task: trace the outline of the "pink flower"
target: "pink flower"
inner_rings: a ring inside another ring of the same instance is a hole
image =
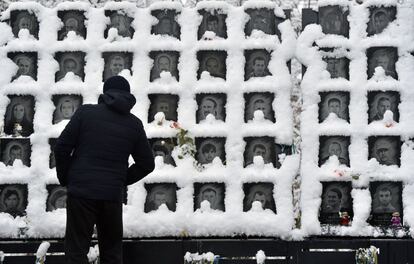
[[[181,129],[181,127],[179,123],[177,122],[173,122],[170,126],[171,128],[180,129]]]
[[[341,177],[345,175],[344,171],[338,170],[334,170],[335,175]]]

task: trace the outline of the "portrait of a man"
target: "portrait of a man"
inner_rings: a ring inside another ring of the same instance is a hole
[[[248,80],[253,77],[264,77],[269,75],[273,75],[269,72],[268,66],[270,59],[270,54],[268,51],[264,50],[246,50],[245,53],[246,62],[245,67],[245,80]]]
[[[253,160],[255,156],[261,156],[265,164],[271,163],[275,166],[276,155],[275,154],[275,143],[274,138],[270,137],[248,137],[244,139],[246,142],[246,147],[244,153],[244,161],[245,167],[251,164],[253,164]]]
[[[219,9],[212,10],[200,9],[202,10],[198,10],[199,14],[203,16],[202,21],[199,27],[198,32],[198,40],[202,39],[204,35],[207,31],[212,32],[218,37],[223,38],[227,38],[227,30],[226,23],[227,15],[223,13],[223,11]]]
[[[58,11],[58,16],[61,20],[63,24],[63,27],[59,30],[58,35],[58,40],[63,40],[67,37],[69,32],[72,31],[78,36],[83,37],[81,38],[86,38],[86,28],[84,23],[85,19],[85,16],[83,11],[71,10],[67,10],[69,11]]]
[[[53,95],[52,99],[56,107],[53,117],[53,124],[57,124],[63,120],[70,120],[70,119],[77,109],[82,103],[82,97],[78,95]]]
[[[245,26],[245,35],[250,36],[254,30],[261,31],[266,34],[272,35],[276,35],[280,38],[280,32],[277,27],[280,23],[285,20],[282,18],[276,17],[273,9],[264,8],[254,9],[249,8],[244,11],[249,15],[249,19]]]
[[[210,75],[210,76],[215,77],[226,79],[226,63],[227,53],[224,51],[198,51],[197,56],[199,62],[198,77],[199,80],[203,71],[207,71]]]
[[[348,107],[349,103],[349,92],[335,91],[333,92],[321,92],[320,94],[321,100],[319,104],[319,123],[323,122],[329,115],[334,114],[337,116],[335,117],[345,120],[349,122],[349,111]]]
[[[349,166],[349,155],[348,148],[350,144],[350,137],[342,136],[320,136],[319,160],[319,166],[320,166],[327,162],[331,156],[336,156],[341,164]]]
[[[0,142],[2,156],[1,161],[7,166],[13,166],[15,161],[19,160],[26,166],[30,166],[30,151],[31,153],[30,143],[29,139],[1,139]]]
[[[56,143],[57,138],[49,138],[48,142],[49,142],[50,149],[49,162],[49,167],[50,169],[54,169],[56,166],[56,164],[54,152],[54,147]]]
[[[19,184],[5,184],[0,186],[0,212],[9,214],[13,217],[20,217],[25,215],[27,213],[25,212],[27,205],[27,196],[28,192],[27,189],[27,185]]]
[[[397,122],[399,121],[399,111],[398,106],[400,102],[400,96],[398,92],[392,91],[385,91],[387,92],[379,91],[372,91],[368,93],[368,102],[369,108],[368,112],[369,122],[370,123],[374,121],[379,121],[384,119],[384,115],[387,110],[392,111],[393,115],[393,120]]]
[[[349,32],[349,23],[347,18],[349,12],[342,7],[337,5],[332,6],[325,6],[319,7],[319,13],[318,11],[319,19],[319,24],[321,25],[323,33],[328,34],[342,35],[348,38]]]
[[[106,10],[104,14],[108,17],[110,21],[104,33],[104,37],[107,38],[109,29],[112,28],[117,29],[117,32],[119,36],[132,38],[135,31],[134,30],[131,26],[133,19],[122,12],[120,11],[110,10]]]
[[[398,53],[397,48],[393,47],[375,47],[367,49],[368,65],[368,78],[371,78],[373,76],[376,67],[381,67],[384,71],[386,75],[391,77],[395,79],[399,79],[397,74],[395,65],[397,61],[398,57]]]
[[[156,183],[152,184],[144,184],[147,191],[146,202],[145,200],[144,211],[146,213],[156,210],[163,204],[165,204],[169,210],[175,212],[176,208],[177,198],[176,196],[177,186],[175,183]]]
[[[248,122],[249,120],[253,120],[255,111],[261,111],[263,114],[265,119],[275,122],[275,114],[273,109],[272,104],[274,100],[274,94],[269,92],[265,92],[263,93],[249,93],[244,95],[245,101],[245,122]]]
[[[175,141],[169,138],[151,138],[153,139],[149,139],[149,141],[153,151],[154,157],[160,156],[163,157],[163,161],[165,164],[169,164],[175,166],[175,163],[171,155],[172,151],[176,145]]]
[[[403,209],[402,200],[402,182],[389,182],[386,181],[382,182],[371,182],[369,187],[371,195],[372,200],[371,205],[371,225],[383,225],[387,226],[391,225],[391,218],[393,213],[398,212],[402,220]]]
[[[149,112],[148,121],[149,123],[153,121],[154,120],[154,116],[159,112],[160,112],[164,113],[165,117],[166,120],[175,121],[177,121],[177,113],[178,97],[177,95],[167,94],[152,94],[148,95],[151,102]]]
[[[273,183],[266,183],[263,182],[259,183],[245,183],[243,186],[245,196],[243,202],[243,211],[245,212],[249,211],[252,207],[253,202],[258,201],[261,205],[264,210],[269,209],[276,213],[276,207],[273,193],[274,185]]]
[[[21,136],[26,137],[30,136],[34,132],[33,128],[34,108],[34,100],[33,96],[25,96],[9,95],[10,101],[6,109],[4,121],[4,132],[9,135],[17,137]]]
[[[176,11],[178,10],[166,9],[164,9],[160,10],[153,10],[150,14],[158,19],[158,23],[153,26],[151,32],[152,34],[161,35],[166,35],[174,37],[178,39],[180,39],[180,26],[176,20],[176,16],[180,14]]]
[[[401,144],[400,137],[396,136],[373,136],[368,138],[369,148],[369,159],[374,158],[382,165],[388,165],[386,166],[395,165],[400,166],[400,162]]]
[[[32,11],[24,10],[12,10],[11,12],[10,19],[13,35],[17,38],[18,38],[19,32],[21,29],[27,29],[31,35],[37,39],[38,39],[39,27],[39,23],[36,16]]]
[[[196,100],[198,105],[198,109],[196,115],[198,124],[201,121],[206,119],[209,114],[213,115],[216,120],[220,120],[225,121],[225,110],[226,98],[227,98],[225,94],[199,94],[196,96]]]
[[[200,208],[202,202],[207,200],[210,204],[210,208],[216,210],[225,211],[224,199],[225,195],[225,187],[224,183],[194,183],[194,211]]]
[[[71,72],[79,77],[83,80],[85,75],[84,71],[85,59],[85,53],[83,52],[57,52],[55,58],[59,64],[59,70],[56,74],[55,77],[55,81],[58,81],[64,78],[68,72]]]
[[[115,76],[119,74],[122,70],[127,69],[131,72],[132,53],[120,52],[105,52],[107,53],[103,53],[105,64],[103,75],[103,81],[113,76]]]
[[[33,52],[18,52],[14,53],[8,53],[8,57],[18,66],[18,69],[16,73],[12,78],[12,82],[13,81],[21,76],[28,76],[34,79],[35,80],[37,80],[37,53]]]
[[[171,76],[176,77],[174,78],[178,81],[179,80],[179,76],[177,67],[179,55],[179,53],[175,51],[151,51],[150,56],[154,62],[153,66],[151,70],[150,78],[150,82],[161,77],[160,76],[161,72],[170,72]]]
[[[322,201],[319,214],[319,219],[322,224],[334,224],[338,225],[340,222],[340,213],[346,212],[351,217],[353,216],[352,199],[351,193],[352,187],[351,182],[322,182]]]
[[[48,195],[46,205],[46,211],[53,211],[57,209],[64,208],[66,208],[67,193],[67,189],[66,188],[56,184],[52,184],[46,186],[48,193]]]
[[[349,78],[349,59],[345,58],[346,57],[338,58],[329,57],[325,57],[322,59],[326,62],[327,66],[327,70],[330,74],[331,79],[338,78],[343,78],[348,80]]]
[[[202,164],[206,164],[210,163],[215,159],[213,158],[219,157],[223,163],[224,161],[225,163],[225,138],[221,138],[216,137],[212,138],[197,138],[196,137],[195,142],[197,149],[197,154],[196,152],[197,161],[201,163]]]
[[[396,8],[395,6],[391,6],[387,7],[381,6],[380,7],[376,6],[377,7],[370,7],[370,14],[369,21],[367,24],[367,30],[368,36],[372,36],[373,35],[382,33],[388,26],[388,25],[396,19]]]

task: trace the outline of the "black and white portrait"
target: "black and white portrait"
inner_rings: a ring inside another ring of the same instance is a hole
[[[226,79],[226,65],[227,53],[224,51],[199,51],[197,54],[197,58],[199,62],[198,77],[198,79],[200,79],[202,72],[206,71],[207,72],[213,77],[217,77],[221,78]]]
[[[386,75],[391,77],[395,79],[399,79],[396,70],[396,63],[398,59],[398,51],[396,47],[375,47],[367,49],[368,65],[368,79],[372,77],[375,72],[375,67],[381,67],[384,71]]]
[[[150,106],[149,110],[148,121],[149,123],[153,121],[154,120],[154,116],[159,112],[160,112],[164,113],[165,117],[166,120],[175,121],[177,121],[177,111],[178,101],[179,99],[177,95],[167,94],[150,94],[148,96],[150,100]]]
[[[373,136],[368,138],[369,150],[369,159],[374,158],[382,165],[396,165],[400,166],[401,142],[399,136]]]
[[[319,221],[323,224],[340,224],[340,213],[346,212],[352,219],[353,213],[353,209],[352,198],[351,194],[352,186],[351,182],[322,182],[322,201],[319,214]]]
[[[319,123],[323,122],[329,115],[333,114],[337,117],[346,121],[349,122],[349,101],[350,97],[349,92],[337,91],[332,92],[322,92],[319,94],[321,98],[319,105]]]
[[[146,200],[145,202],[144,209],[145,213],[147,213],[156,210],[163,204],[165,204],[167,208],[171,211],[175,212],[176,208],[177,198],[176,196],[177,186],[175,183],[155,183],[151,184],[145,184],[145,188],[147,192]]]
[[[49,138],[48,142],[49,144],[50,149],[49,162],[49,167],[50,169],[54,169],[56,166],[56,162],[54,152],[54,147],[56,143],[57,139],[58,138]]]
[[[85,60],[85,53],[83,52],[57,52],[55,58],[59,64],[59,70],[56,74],[55,77],[55,81],[58,81],[64,78],[68,72],[72,72],[73,74],[77,76],[83,81],[85,76],[84,70]]]
[[[246,62],[245,67],[245,80],[248,80],[253,77],[263,77],[267,76],[272,75],[269,70],[268,67],[270,59],[270,54],[268,51],[264,50],[246,50],[245,53]]]
[[[196,120],[198,124],[200,121],[205,120],[209,114],[213,115],[216,120],[220,120],[225,121],[226,114],[225,111],[225,107],[227,98],[227,94],[221,94],[218,93],[214,94],[197,94],[196,99],[198,107],[196,114]]]
[[[46,186],[47,191],[48,193],[46,205],[46,211],[53,211],[57,209],[62,209],[66,208],[67,192],[67,191],[66,187],[63,187],[57,184],[51,184]]]
[[[344,10],[344,7],[337,5],[332,6],[325,6],[319,7],[318,17],[323,33],[328,34],[342,35],[343,36],[348,37],[349,33],[348,10]]]
[[[24,10],[12,10],[10,13],[10,20],[12,31],[15,37],[17,38],[20,30],[22,29],[26,29],[29,31],[30,35],[34,36],[37,40],[38,36],[39,30],[39,23],[36,16],[32,11]]]
[[[149,53],[153,61],[153,64],[150,75],[150,81],[160,78],[161,72],[169,72],[178,82],[179,78],[179,75],[177,66],[178,64],[179,56],[179,52],[175,51],[153,51]]]
[[[269,209],[276,213],[276,207],[274,198],[273,194],[274,184],[272,183],[244,183],[243,186],[244,194],[245,196],[243,202],[243,211],[245,212],[249,211],[252,207],[253,202],[257,201],[260,202],[263,209]]]
[[[153,138],[149,139],[150,144],[153,151],[154,157],[160,156],[163,157],[163,161],[165,164],[169,164],[175,166],[175,163],[172,157],[172,151],[176,145],[176,143],[173,139],[169,138]]]
[[[292,155],[292,147],[291,145],[277,144],[275,146],[275,155],[276,159],[275,160],[275,164],[276,168],[280,168],[281,166],[281,162],[279,161],[280,157],[280,155],[284,155],[289,156],[287,155]]]
[[[104,37],[107,38],[109,29],[113,28],[116,29],[119,36],[132,38],[135,31],[132,27],[131,24],[133,20],[134,19],[130,17],[125,14],[121,10],[115,11],[117,10],[105,10],[105,15],[110,18],[109,19],[110,21],[105,31],[104,32]]]
[[[391,225],[392,214],[398,212],[400,215],[402,221],[403,217],[402,190],[402,182],[370,182],[370,190],[372,201],[371,206],[371,217],[370,221],[372,225],[383,225],[387,226]]]
[[[204,34],[208,31],[208,32],[212,32],[218,37],[223,38],[227,38],[227,28],[226,24],[227,14],[223,13],[223,11],[219,9],[210,10],[202,9],[198,11],[201,16],[203,17],[200,25],[198,29],[198,38],[199,40],[203,38]]]
[[[55,109],[53,116],[53,124],[57,124],[63,120],[69,120],[82,103],[82,97],[79,95],[55,95],[51,98],[56,108]]]
[[[345,57],[338,58],[332,57],[324,57],[323,60],[327,65],[326,69],[330,74],[331,79],[337,78],[343,78],[349,80],[349,59]]]
[[[26,215],[26,209],[28,201],[28,190],[27,185],[23,184],[4,184],[0,186],[0,213],[7,213],[14,217],[22,216]]]
[[[266,34],[273,35],[277,35],[280,39],[280,32],[277,27],[283,20],[283,19],[275,16],[273,9],[262,8],[258,9],[246,9],[245,12],[249,15],[249,19],[245,26],[245,35],[250,36],[254,30],[261,31]]]
[[[344,136],[320,136],[319,141],[320,139],[319,152],[319,166],[320,166],[327,162],[331,156],[335,155],[338,159],[340,163],[349,167],[350,166],[349,159],[349,154],[348,150],[350,143],[350,137]]]
[[[397,122],[399,121],[399,111],[398,107],[400,102],[400,96],[398,92],[392,91],[385,91],[387,92],[379,91],[368,92],[368,106],[369,104],[368,117],[369,123],[374,121],[378,121],[383,120],[385,112],[388,110],[393,113],[393,120]]]
[[[216,183],[194,183],[194,212],[201,207],[201,202],[208,201],[210,205],[210,208],[216,210],[225,211],[225,206],[224,202],[225,194],[225,183]]]
[[[33,128],[34,108],[34,97],[27,95],[9,95],[10,102],[7,106],[4,121],[4,132],[9,135],[17,137],[21,136],[26,137],[30,136],[34,132]]]
[[[165,9],[161,9],[163,10],[152,10],[151,15],[158,19],[158,22],[152,27],[151,34],[162,35],[166,35],[174,37],[178,39],[180,39],[180,26],[176,19],[176,18],[179,13],[175,10]]]
[[[37,64],[38,58],[37,53],[33,52],[18,52],[14,53],[8,53],[8,57],[18,66],[18,69],[16,73],[12,78],[12,81],[20,77],[21,76],[28,76],[34,79],[35,80],[37,80]]]
[[[195,141],[196,146],[197,150],[196,157],[198,162],[202,164],[206,164],[211,163],[217,156],[223,163],[225,160],[225,138],[213,137],[211,138],[196,138]]]
[[[270,137],[248,137],[243,139],[246,141],[246,147],[244,153],[244,165],[247,166],[253,163],[254,156],[261,156],[263,159],[265,164],[270,163],[275,164],[276,157],[275,152],[275,143],[274,138]]]
[[[103,81],[105,81],[110,77],[118,75],[122,70],[127,69],[131,72],[132,62],[132,53],[124,52],[104,52],[103,55],[104,61],[105,63],[103,75]]]
[[[245,111],[244,116],[245,122],[248,122],[249,120],[253,120],[255,111],[260,111],[264,114],[264,119],[269,120],[273,122],[275,122],[275,113],[273,109],[272,104],[274,100],[274,94],[269,92],[265,92],[263,93],[250,93],[244,94],[245,102]]]
[[[387,7],[383,6],[377,7],[379,6],[369,7],[370,12],[369,21],[367,24],[367,30],[368,36],[381,33],[385,30],[384,29],[388,27],[388,25],[396,19],[396,8],[395,6],[391,6]]]
[[[58,17],[61,19],[62,23],[62,27],[58,32],[58,40],[64,40],[68,35],[70,31],[72,31],[78,36],[83,37],[81,38],[86,38],[85,16],[83,11],[75,10],[66,10],[64,11],[58,11]]]
[[[0,139],[1,157],[1,161],[7,166],[12,166],[16,160],[20,160],[25,166],[29,167],[30,163],[31,147],[29,139]]]

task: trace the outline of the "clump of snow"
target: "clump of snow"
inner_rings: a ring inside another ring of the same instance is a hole
[[[266,256],[264,251],[263,250],[259,250],[256,254],[256,258],[257,264],[264,264],[266,259]]]
[[[39,259],[45,257],[48,250],[50,246],[50,243],[47,241],[43,241],[39,246],[37,251],[36,253],[36,257]]]

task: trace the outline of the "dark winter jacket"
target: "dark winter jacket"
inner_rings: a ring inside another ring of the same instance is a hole
[[[75,113],[57,141],[54,149],[57,174],[60,184],[68,187],[68,193],[76,197],[90,199],[118,201],[122,200],[125,186],[136,182],[154,170],[154,161],[153,154],[148,142],[142,123],[137,117],[129,112],[135,103],[135,97],[127,91],[110,89],[100,96],[97,105],[82,105]],[[131,154],[136,163],[128,168],[128,159]]]

